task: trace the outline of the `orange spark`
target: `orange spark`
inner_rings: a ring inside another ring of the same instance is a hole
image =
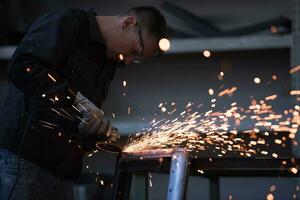
[[[299,65],[295,67],[290,70],[289,73],[292,74],[299,71],[300,69],[300,65]]]

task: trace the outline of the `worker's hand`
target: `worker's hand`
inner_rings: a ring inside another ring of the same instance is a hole
[[[100,139],[100,137],[103,141],[103,137],[110,142],[116,142],[120,137],[120,136],[117,129],[111,126],[110,122],[106,119],[104,117],[104,113],[88,99],[85,97],[79,92],[78,91],[76,98],[74,102],[75,107],[81,112],[83,117],[81,121],[78,126],[79,131],[84,133],[88,136],[94,137],[96,139]]]
[[[113,127],[112,127],[110,131],[107,133],[107,137],[110,142],[116,142],[120,137],[120,135],[117,128]]]
[[[108,130],[109,126],[109,122],[104,118],[104,114],[102,110],[101,110],[88,99],[85,97],[79,92],[78,91],[76,98],[74,102],[74,106],[80,111],[83,117],[80,122],[78,126],[79,131],[84,133],[88,135],[96,133],[103,133]]]

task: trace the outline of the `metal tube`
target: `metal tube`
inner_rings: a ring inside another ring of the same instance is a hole
[[[170,174],[167,198],[169,200],[180,200],[185,199],[186,191],[188,180],[189,159],[189,153],[184,149],[177,149],[174,153],[171,160]]]
[[[157,149],[155,150],[145,150],[133,152],[122,152],[122,158],[130,160],[131,159],[149,158],[169,157],[171,157],[174,153],[174,149]]]

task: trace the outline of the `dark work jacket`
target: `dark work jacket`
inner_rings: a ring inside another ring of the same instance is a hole
[[[28,32],[22,40],[11,59],[8,72],[9,78],[9,93],[5,104],[0,113],[0,148],[4,148],[17,153],[21,152],[22,157],[37,164],[41,167],[64,179],[74,179],[80,174],[83,154],[87,152],[86,141],[80,135],[77,129],[79,113],[72,106],[78,90],[100,108],[107,95],[109,85],[114,75],[116,67],[120,64],[106,58],[106,47],[103,42],[95,17],[95,13],[91,11],[60,9],[50,12],[39,18],[30,28]],[[23,139],[23,147],[20,146]],[[27,131],[24,130],[27,125]]]

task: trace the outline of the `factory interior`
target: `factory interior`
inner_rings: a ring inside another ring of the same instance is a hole
[[[5,119],[4,112],[8,94],[10,79],[8,75],[10,59],[31,25],[42,15],[54,9],[70,9],[93,10],[100,16],[113,16],[138,6],[154,6],[163,14],[167,23],[167,36],[160,47],[163,51],[162,55],[142,63],[130,63],[124,67],[116,68],[115,75],[110,84],[108,95],[101,108],[105,117],[119,131],[120,137],[116,142],[108,143],[104,140],[100,141],[88,152],[84,155],[80,176],[74,180],[74,200],[165,200],[295,200],[300,200],[300,143],[299,131],[300,118],[300,0],[197,0],[121,0],[59,0],[0,0],[0,120]]]

